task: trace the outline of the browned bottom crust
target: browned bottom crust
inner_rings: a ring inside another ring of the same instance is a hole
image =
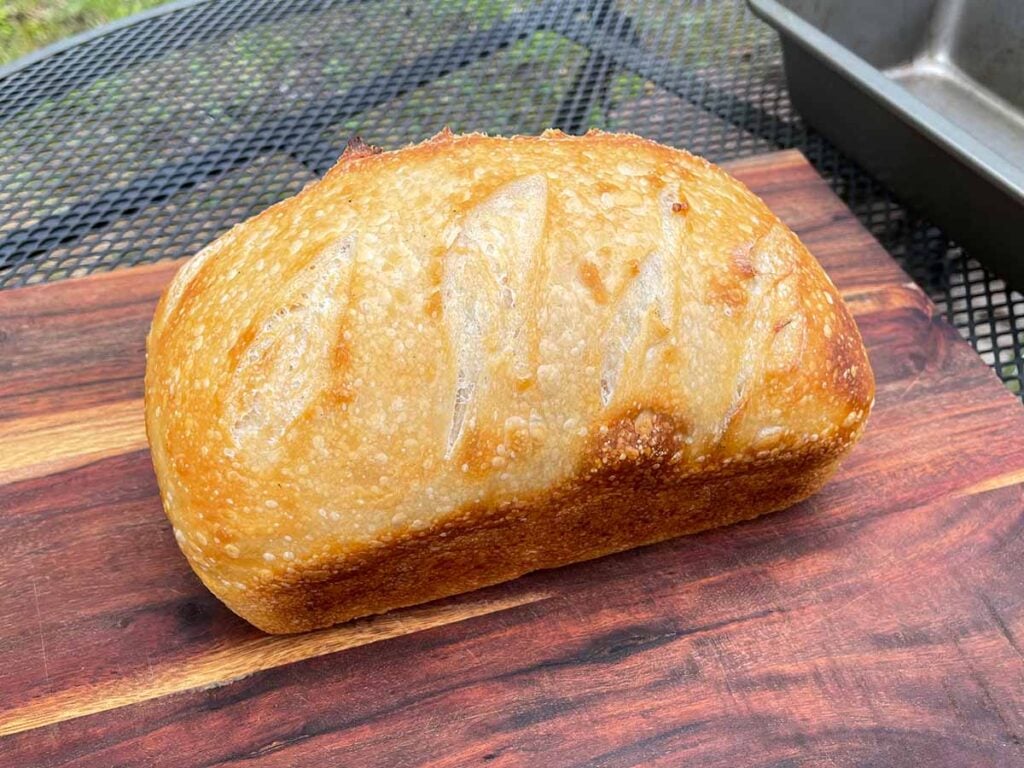
[[[586,488],[498,509],[472,508],[432,529],[406,534],[382,546],[346,558],[345,563],[326,563],[304,569],[287,580],[277,579],[249,592],[242,616],[266,632],[279,633],[304,631],[493,585],[539,569],[552,568],[752,518],[789,507],[820,489],[841,457],[817,454],[732,465],[652,487],[649,474],[636,467],[625,472],[609,469],[602,477],[589,480]]]

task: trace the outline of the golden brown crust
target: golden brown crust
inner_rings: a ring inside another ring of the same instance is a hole
[[[269,632],[303,630],[500,581],[537,568],[554,566],[777,510],[813,492],[862,432],[873,398],[873,378],[859,335],[835,288],[794,235],[738,182],[699,158],[632,136],[595,133],[502,139],[445,133],[412,148],[381,153],[354,141],[326,178],[227,233],[185,265],[160,302],[149,339],[146,390],[147,428],[164,503],[184,553],[204,582],[236,612]]]
[[[369,144],[362,139],[359,135],[354,135],[347,143],[341,157],[342,160],[350,160],[382,153],[384,149]]]
[[[682,482],[650,482],[659,473],[649,464],[607,470],[587,478],[586,488],[571,483],[572,490],[554,489],[535,500],[498,508],[476,506],[463,510],[428,530],[399,532],[383,546],[369,549],[347,559],[342,569],[334,562],[317,563],[288,578],[261,585],[251,599],[253,608],[246,618],[266,632],[287,633],[416,604],[506,581],[535,570],[557,567],[749,519],[786,508],[817,491],[832,472],[837,459],[809,453],[779,461],[760,461],[730,470],[694,475]]]

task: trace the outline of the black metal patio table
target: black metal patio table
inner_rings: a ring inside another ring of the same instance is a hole
[[[189,255],[239,220],[296,191],[330,167],[351,134],[388,149],[425,138],[447,124],[454,130],[531,134],[552,126],[576,134],[590,127],[635,132],[721,162],[779,148],[798,148],[1014,392],[1021,392],[1024,298],[847,159],[796,115],[788,100],[777,37],[738,0],[568,0],[336,1],[321,0],[203,1],[185,0],[59,44],[0,71],[0,289]]]

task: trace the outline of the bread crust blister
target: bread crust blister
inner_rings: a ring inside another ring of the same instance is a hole
[[[205,584],[234,611],[267,632],[302,631],[495,583],[535,569],[556,566],[783,509],[817,490],[861,434],[873,401],[874,379],[857,329],[833,284],[792,232],[737,180],[700,158],[634,136],[594,132],[579,138],[549,131],[540,137],[498,138],[444,133],[413,147],[385,153],[355,142],[322,180],[227,232],[182,267],[158,306],[148,341],[145,419],[163,502],[184,554]]]

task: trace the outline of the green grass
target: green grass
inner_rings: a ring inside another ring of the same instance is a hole
[[[1020,373],[1015,363],[1002,364],[1000,369],[1002,377],[1007,387],[1016,394],[1020,394],[1021,390],[1021,382],[1019,376]]]
[[[164,4],[169,0],[0,0],[0,64],[4,64],[46,45],[120,18]],[[509,11],[512,4],[509,0],[469,0],[465,8],[461,9],[463,15],[482,23],[492,22]]]
[[[41,47],[116,19],[163,4],[166,0],[0,0],[0,64],[9,62]]]

